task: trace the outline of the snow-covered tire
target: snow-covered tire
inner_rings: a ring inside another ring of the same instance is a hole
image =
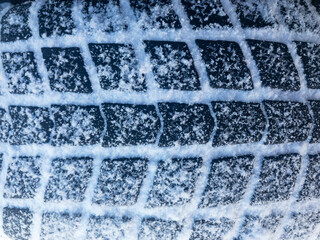
[[[0,239],[62,239],[66,240],[81,239],[199,240],[228,239],[320,239],[320,4],[315,0],[113,0],[74,1],[49,0],[45,1],[29,1],[6,7],[0,12],[0,207]]]

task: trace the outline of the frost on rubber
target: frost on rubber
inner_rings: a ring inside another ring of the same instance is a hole
[[[0,213],[2,217],[0,234],[16,240],[41,239],[141,239],[151,240],[200,239],[320,239],[319,145],[320,141],[320,45],[320,4],[313,0],[254,1],[250,0],[120,0],[78,0],[72,1],[43,0],[22,3],[1,11],[0,42],[1,55],[0,74]]]

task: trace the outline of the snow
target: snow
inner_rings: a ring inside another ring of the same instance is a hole
[[[310,238],[314,235],[318,237],[314,239],[319,239],[319,235],[317,236],[318,232],[314,231],[317,224],[319,224],[320,219],[319,216],[319,212],[310,213],[299,213],[293,212],[289,223],[285,228],[284,233],[281,237],[281,240],[284,239],[296,239],[300,240]]]
[[[299,195],[299,200],[318,198],[319,194],[319,189],[318,184],[319,180],[319,163],[318,158],[319,160],[319,155],[309,155],[309,163],[308,168],[306,172],[305,181],[303,186]]]
[[[75,25],[71,16],[72,12],[71,5],[72,7],[72,1],[50,0],[43,4],[39,11],[39,33],[42,38],[53,36],[69,34],[70,36],[75,30]]]
[[[9,137],[9,143],[13,145],[38,144],[48,143],[50,139],[50,135],[53,127],[53,122],[50,116],[49,109],[45,108],[30,106],[9,106],[9,113],[11,117],[12,127],[11,135]]]
[[[191,159],[169,159],[165,161],[161,161],[158,163],[157,172],[154,178],[152,189],[149,194],[148,201],[147,199],[146,207],[152,207],[171,206],[184,205],[189,202],[194,192],[195,184],[199,174],[199,169],[202,162],[202,159],[189,158]]]
[[[221,218],[219,219],[210,219],[206,220],[200,219],[196,219],[193,228],[193,232],[191,238],[192,239],[202,239],[200,238],[207,239],[215,239],[219,240],[223,239],[223,236],[233,227],[234,223],[235,222],[231,220],[226,218]]]
[[[210,79],[210,86],[214,88],[236,89],[239,90],[252,90],[254,86],[253,85],[252,78],[249,70],[244,60],[244,57],[238,44],[234,42],[218,41],[205,41],[196,39],[196,42],[200,49],[202,55],[205,62],[207,71]]]
[[[87,188],[88,182],[92,174],[92,163],[93,159],[89,158],[73,158],[69,159],[54,159],[52,162],[51,175],[46,188],[44,199],[44,201],[49,202],[59,202],[65,200],[70,200],[79,202],[83,201],[85,192]]]
[[[297,71],[292,60],[287,46],[282,43],[262,41],[252,40],[247,40],[251,49],[253,56],[257,63],[257,66],[259,70],[263,86],[267,86],[272,88],[276,88],[286,90],[297,90],[300,88],[300,84]]]
[[[77,214],[62,213],[52,212],[47,212],[43,214],[42,223],[41,235],[41,239],[47,240],[62,239],[71,240],[77,238],[78,232],[77,230],[80,228],[80,223],[81,215]]]
[[[279,3],[280,12],[283,17],[283,21],[288,25],[289,29],[293,29],[297,31],[307,31],[305,30],[313,31],[319,33],[319,26],[317,17],[314,16],[311,12],[310,8],[308,8],[308,4],[307,1],[303,0],[280,0]]]
[[[52,145],[57,146],[66,144],[73,145],[91,145],[99,143],[103,130],[104,121],[102,117],[98,106],[90,106],[68,105],[52,105],[51,110],[54,118],[55,124],[51,140]]]
[[[320,239],[319,200],[317,189],[319,144],[318,123],[320,93],[317,88],[319,35],[319,17],[308,1],[297,0],[285,1],[211,1],[139,1],[120,0],[91,4],[81,1],[66,3],[55,1],[28,3],[12,9],[8,5],[1,13],[0,114],[0,142],[2,156],[0,178],[0,222],[3,226],[1,235],[23,239],[194,239],[201,237],[228,239],[257,239],[259,235],[269,239]],[[38,13],[49,7],[56,11],[51,21],[45,24],[49,30],[40,31]],[[205,54],[215,59],[219,58],[224,67],[218,80],[222,83],[217,87],[212,85],[217,61],[206,62]],[[278,79],[281,84],[263,84],[267,81],[263,73],[270,75],[274,71],[282,76]],[[221,42],[227,45],[222,52],[214,52],[213,45]],[[210,44],[200,48],[198,41],[206,41]],[[175,112],[167,111],[177,105]],[[253,48],[262,50],[256,54]],[[258,42],[254,47],[251,40]],[[209,12],[202,15],[205,8]]]
[[[263,135],[264,131],[266,127],[266,119],[264,119],[263,112],[259,104],[255,103],[233,102],[212,102],[213,108],[217,121],[217,129],[214,136],[213,141],[213,146],[220,146],[230,144],[240,144],[260,141]]]
[[[108,1],[95,1],[91,2],[87,1],[81,1],[82,7],[83,5],[82,11],[84,18],[84,24],[86,32],[93,35],[99,32],[113,32],[125,30],[127,26],[126,22],[117,3],[119,1],[113,0]]]
[[[205,0],[201,1],[193,0],[181,0],[187,14],[193,29],[203,29],[224,28],[232,26],[228,16],[222,6],[219,0],[215,1]]]
[[[106,215],[107,216],[91,216],[89,222],[89,230],[87,235],[87,239],[94,240],[114,239],[115,240],[127,239],[130,235],[132,233],[128,230],[133,227],[132,219],[124,217],[120,218],[118,217],[114,217]]]
[[[31,31],[30,27],[28,25],[29,16],[28,12],[31,6],[31,3],[24,3],[26,4],[21,4],[13,7],[8,11],[6,13],[3,17],[1,21],[1,41],[8,42],[18,40],[24,40],[30,38],[32,34]]]
[[[258,1],[250,0],[241,0],[239,1],[233,0],[230,1],[236,6],[236,11],[239,16],[240,22],[242,27],[245,28],[255,27],[258,28],[270,27],[274,27],[277,23],[273,14],[272,9],[268,4],[268,2],[272,2],[273,1],[263,0]]]
[[[242,199],[248,183],[251,173],[252,175],[254,158],[252,155],[247,155],[245,156],[241,156],[217,159],[213,159],[211,169],[208,178],[208,182],[203,194],[201,202],[199,206],[200,208],[215,207],[221,205],[225,205],[238,202]]]
[[[28,93],[39,94],[43,93],[42,81],[40,77],[38,72],[37,65],[33,52],[14,53],[4,52],[2,55],[2,59],[5,73],[8,80],[8,88],[10,93],[19,94],[24,94]]]
[[[258,185],[257,185],[251,200],[252,204],[262,204],[271,201],[279,201],[284,200],[289,198],[293,190],[294,185],[296,181],[297,175],[299,171],[301,163],[301,157],[297,154],[292,153],[290,154],[264,157],[263,162]]]
[[[245,218],[244,224],[243,224],[239,233],[239,236],[235,239],[239,240],[246,239],[252,239],[261,238],[261,239],[275,232],[278,225],[283,216],[280,215],[275,213],[271,213],[270,215],[264,216],[248,215]]]
[[[97,68],[97,73],[99,77],[101,88],[107,90],[120,89],[118,90],[128,91],[132,90],[137,91],[146,91],[146,87],[145,78],[143,75],[139,76],[137,66],[137,62],[134,51],[133,47],[131,45],[119,44],[89,44],[89,48],[94,62]]]
[[[131,159],[112,159],[114,160],[107,159],[103,161],[100,172],[96,189],[93,198],[93,202],[97,204],[102,204],[111,206],[132,205],[136,202],[139,192],[140,187],[146,172],[147,166],[147,159]]]
[[[22,209],[5,207],[3,210],[4,219],[3,223],[4,233],[8,236],[14,238],[18,238],[24,240],[29,239],[31,235],[30,227],[32,220],[32,212],[31,212],[27,209]]]
[[[34,197],[39,186],[40,177],[41,173],[40,172],[40,167],[41,163],[40,161],[40,157],[18,157],[13,159],[8,168],[7,172],[7,176],[6,183],[4,189],[4,195],[3,193],[4,198],[18,198],[25,199]]]
[[[108,103],[102,105],[102,109],[106,117],[106,132],[103,138],[102,146],[109,147],[131,145],[151,144],[156,142],[157,134],[160,128],[160,121],[158,116],[157,116],[155,107],[152,105],[144,105],[122,104],[106,104]]]
[[[153,72],[155,80],[159,83],[160,88],[169,89],[187,90],[191,91],[200,89],[200,83],[198,75],[195,69],[193,61],[190,52],[186,43],[182,42],[165,42],[145,41],[146,46],[146,50],[150,55]]]
[[[174,11],[171,3],[167,0],[150,0],[144,1],[134,0],[130,0],[130,3],[134,11],[134,13],[138,21],[137,22],[140,27],[144,29],[160,29],[181,28],[180,22],[178,17]]]
[[[178,232],[181,231],[182,226],[180,225],[175,221],[167,221],[153,218],[149,218],[147,219],[143,219],[141,227],[139,234],[139,239],[144,240],[155,240],[176,239]]]

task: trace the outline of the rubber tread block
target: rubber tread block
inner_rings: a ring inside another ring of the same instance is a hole
[[[134,50],[132,46],[128,44],[112,44],[89,44],[90,53],[91,53],[93,61],[96,66],[98,75],[100,82],[101,88],[108,90],[119,90],[128,91],[132,90],[140,92],[141,91],[146,91],[146,85],[145,76],[142,74],[140,74],[137,68],[138,62],[137,62]]]
[[[177,15],[174,11],[172,5],[171,0],[130,0],[130,3],[138,22],[138,26],[139,24],[142,29],[181,29],[181,24]]]
[[[175,159],[169,159],[165,161],[161,160],[158,164],[157,170],[153,181],[153,185],[148,197],[146,205],[148,207],[175,206],[184,205],[190,202],[194,192],[196,184],[196,181],[199,175],[202,162],[202,158],[191,158],[179,159],[173,158]]]
[[[93,199],[93,203],[111,206],[123,206],[132,205],[136,203],[139,193],[141,185],[146,174],[148,159],[132,158],[123,158],[121,159],[107,159],[103,160],[101,167],[97,185],[95,189]]]
[[[212,160],[211,167],[206,186],[201,198],[200,208],[214,207],[237,203],[242,199],[246,189],[249,180],[253,172],[254,156],[252,155],[242,155],[244,156],[230,157],[220,158]]]
[[[262,101],[267,115],[268,121],[268,126],[265,144],[277,144],[293,142],[298,142],[307,140],[309,134],[312,128],[312,118],[307,105],[303,103],[297,102],[275,101]]]
[[[214,125],[214,120],[210,113],[209,106],[205,104],[194,104],[192,105],[180,103],[158,103],[159,110],[163,120],[163,131],[160,137],[159,144],[160,147],[166,147],[178,145],[204,144],[208,142],[213,131]]]
[[[257,205],[265,204],[269,202],[277,202],[287,200],[289,199],[292,193],[301,165],[301,156],[298,154],[292,153],[294,154],[290,154],[280,155],[274,156],[264,157],[261,170],[259,177],[259,183],[256,185],[251,201],[252,204]]]
[[[27,106],[9,106],[9,113],[11,117],[12,121],[12,130],[11,134],[9,138],[9,143],[13,145],[41,144],[49,143],[51,134],[53,127],[53,122],[51,118],[49,108],[45,107]]]
[[[39,94],[43,93],[42,80],[38,72],[37,65],[33,52],[16,52],[12,53],[8,52],[3,52],[2,55],[3,69],[4,67],[5,74],[8,80],[8,89],[10,93],[15,94]]]
[[[181,1],[188,16],[191,25],[193,29],[201,29],[224,28],[228,28],[232,27],[230,20],[223,7],[220,0],[210,1],[212,0],[204,0],[200,1],[196,0],[183,0]]]
[[[80,202],[84,200],[86,191],[90,177],[92,176],[92,171],[93,159],[88,157],[77,158],[73,158],[61,159],[62,158],[52,160],[51,165],[50,173],[50,177],[45,190],[44,199],[45,202],[59,202],[65,200],[69,200],[77,202]]]
[[[194,61],[193,60],[189,49],[186,43],[182,42],[158,41],[144,41],[146,47],[146,51],[150,58],[151,63],[155,81],[158,83],[160,88],[165,89],[170,89],[186,91],[195,91],[201,89],[199,77],[194,65]]]
[[[55,125],[52,137],[52,145],[55,146],[70,145],[79,146],[99,144],[105,127],[104,124],[104,120],[100,112],[99,106],[87,105],[73,105],[52,105],[51,110],[55,121]]]
[[[259,103],[231,102],[212,102],[213,110],[217,120],[217,128],[213,140],[213,146],[220,146],[232,144],[238,144],[251,143],[260,141],[262,137],[267,124],[263,113],[261,107]]]
[[[300,82],[298,73],[295,67],[294,62],[290,54],[288,47],[284,43],[265,41],[255,40],[247,40],[258,69],[260,76],[261,82],[263,87],[269,87],[273,89],[279,89],[285,91],[298,91],[300,88]]]
[[[43,4],[38,13],[39,25],[39,33],[40,37],[44,38],[54,36],[72,35],[75,31],[75,25],[72,17],[72,13],[73,1],[55,0],[45,0],[47,1]]]
[[[18,4],[12,7],[9,11],[5,13],[1,20],[1,41],[4,42],[11,42],[19,40],[25,40],[29,39],[32,35],[31,29],[30,28],[28,24],[29,18],[29,8],[31,7],[31,3],[26,2],[28,3],[22,4]]]
[[[157,115],[155,106],[151,105],[116,104],[108,103],[104,103],[102,106],[102,110],[106,118],[106,133],[103,139],[102,146],[107,147],[125,146],[132,145],[142,145],[151,144],[156,142],[157,135],[160,130],[160,120]]]
[[[85,68],[83,59],[80,52],[80,49],[76,47],[66,48],[60,48],[56,47],[52,48],[41,48],[44,62],[48,72],[48,77],[50,82],[50,86],[53,91],[62,92],[87,93],[92,93],[92,88],[90,80],[87,72]]]

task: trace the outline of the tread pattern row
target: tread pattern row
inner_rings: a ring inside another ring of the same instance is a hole
[[[147,92],[147,85],[144,70],[138,68],[139,65],[132,45],[111,43],[89,44],[92,60],[95,65],[98,78],[100,82],[100,87],[105,90],[113,90],[143,92]],[[144,41],[146,51],[150,56],[152,71],[159,88],[186,91],[194,91],[201,90],[200,79],[188,46],[183,42],[157,41]],[[228,89],[249,91],[254,89],[252,77],[244,56],[238,43],[227,41],[196,40],[206,67],[210,86],[219,89]],[[254,40],[247,40],[259,70],[262,86],[285,91],[298,91],[301,87],[299,75],[287,46],[283,43]],[[80,49],[76,47],[66,48],[54,48],[42,48],[42,53],[47,71],[51,90],[58,92],[69,92],[91,94],[93,89]],[[33,51],[26,52],[2,52],[3,69],[7,78],[9,92],[13,94],[43,94],[43,79],[39,74],[36,60]],[[315,89],[320,88],[319,75],[319,59],[320,45],[306,42],[296,42],[298,55],[301,57],[308,88]]]
[[[120,159],[106,159],[102,161],[97,184],[94,191],[93,204],[114,206],[135,205],[141,185],[147,171],[148,159],[140,158],[122,158]],[[175,207],[190,203],[196,184],[202,162],[202,158],[174,158],[159,161],[154,179],[145,204],[145,208],[160,207]],[[249,179],[253,174],[253,164],[256,158],[252,155],[242,155],[235,157],[225,157],[212,160],[207,184],[202,195],[198,208],[209,208],[238,203],[244,196]],[[250,201],[250,205],[257,205],[288,200],[293,190],[301,164],[301,156],[296,153],[284,154],[264,157],[258,181]],[[81,158],[53,159],[51,163],[50,177],[46,186],[44,204],[52,202],[61,203],[65,201],[82,202],[92,173],[92,158],[88,157]],[[8,165],[6,182],[4,190],[4,198],[18,199],[34,198],[39,185],[41,157],[31,157],[21,156],[12,158]],[[75,237],[81,221],[81,212],[52,212],[45,210],[42,215],[42,239],[49,239],[53,236]],[[112,215],[94,215],[90,215],[87,230],[87,239],[97,239],[103,235],[124,238],[133,224],[131,216],[121,217],[116,217]],[[30,229],[33,222],[33,211],[27,208],[11,207],[4,207],[3,212],[4,221],[3,226],[5,233],[17,239],[31,239]],[[183,227],[183,223],[151,217],[143,217],[139,232],[139,239],[175,239]],[[320,217],[319,213],[306,212],[306,213],[293,212],[290,219],[284,228],[282,239],[294,239],[298,237],[307,237],[320,222]],[[196,219],[193,224],[193,232],[190,239],[220,239],[234,226],[235,220],[226,218],[216,219]],[[240,230],[238,239],[245,237],[252,231],[259,231],[257,234],[274,233],[283,217],[283,212],[273,212],[266,216],[250,214],[246,214]],[[298,201],[320,197],[319,186],[320,175],[316,172],[319,167],[320,154],[308,155],[309,161],[304,186],[299,193]]]
[[[9,114],[1,107],[0,112],[0,142],[8,142],[12,145],[41,144],[50,144],[54,146],[62,146],[67,145],[80,146],[100,144],[104,147],[131,146],[138,145],[157,144],[161,147],[165,147],[201,144],[207,144],[213,132],[212,147],[237,144],[247,144],[261,141],[265,135],[264,144],[279,144],[306,141],[311,134],[310,143],[318,143],[320,139],[320,101],[309,101],[310,111],[307,103],[298,102],[278,101],[263,101],[263,103],[229,102],[211,102],[212,109],[216,122],[211,114],[209,104],[189,104],[169,102],[158,103],[157,107],[154,105],[144,105],[109,103],[104,103],[100,106],[90,105],[51,105],[51,107],[23,106],[8,106]],[[156,113],[158,108],[160,116]],[[265,108],[266,118],[263,112]]]

